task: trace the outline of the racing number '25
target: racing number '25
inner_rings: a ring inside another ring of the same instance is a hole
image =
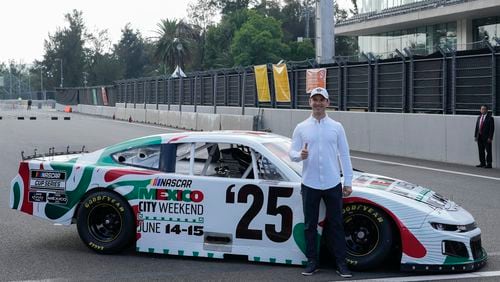
[[[265,224],[265,231],[268,238],[274,242],[283,242],[289,239],[292,233],[292,222],[293,214],[292,210],[289,206],[283,205],[278,206],[278,198],[289,198],[293,193],[293,188],[289,187],[282,187],[270,186],[267,205],[267,214],[272,216],[281,215],[281,231],[278,232],[276,226],[272,224]],[[247,203],[249,194],[253,197],[253,201],[249,208],[242,217],[237,225],[235,237],[237,238],[257,240],[262,240],[262,230],[249,228],[250,223],[260,211],[262,208],[264,200],[264,196],[263,192],[259,186],[251,184],[246,184],[238,192],[237,199],[238,203]],[[226,203],[235,203],[235,193],[231,189],[236,185],[230,185],[226,191]]]

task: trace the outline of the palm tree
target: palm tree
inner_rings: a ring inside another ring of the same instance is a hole
[[[196,46],[196,41],[199,37],[197,30],[190,25],[181,20],[173,20],[165,19],[157,24],[158,29],[155,31],[157,35],[155,44],[156,46],[155,57],[167,66],[172,70],[178,65],[182,68],[192,62]]]

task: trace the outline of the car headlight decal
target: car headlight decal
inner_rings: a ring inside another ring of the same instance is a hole
[[[465,225],[457,225],[440,223],[434,222],[430,222],[431,226],[435,229],[441,231],[460,232],[467,232],[473,230],[477,228],[477,226],[476,222],[473,222],[469,224]]]

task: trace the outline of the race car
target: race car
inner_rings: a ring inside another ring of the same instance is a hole
[[[270,133],[247,131],[216,131],[212,132],[182,132],[148,136],[127,141],[90,153],[82,152],[51,153],[44,155],[23,156],[17,176],[11,181],[10,208],[63,225],[77,224],[78,233],[84,244],[98,253],[115,253],[134,245],[138,252],[200,257],[223,258],[228,255],[244,256],[250,261],[301,265],[306,264],[303,213],[300,187],[302,164],[290,160],[288,154],[291,143],[289,138]],[[472,215],[460,206],[429,189],[397,179],[356,171],[353,180],[353,193],[344,199],[343,212],[347,249],[347,261],[352,269],[361,270],[372,269],[396,259],[403,271],[471,271],[479,269],[486,263],[487,255],[481,244],[481,232]],[[326,223],[322,204],[317,236],[321,236]],[[323,255],[327,241],[321,240],[320,248]]]

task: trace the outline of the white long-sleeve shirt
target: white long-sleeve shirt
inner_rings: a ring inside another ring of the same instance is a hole
[[[341,124],[326,116],[319,121],[312,116],[297,125],[292,136],[292,143],[289,155],[291,160],[297,162],[302,161],[300,154],[306,143],[308,144],[308,158],[303,161],[302,183],[309,187],[322,190],[334,187],[341,182],[339,159],[343,169],[344,182],[344,186],[351,186],[353,174],[349,151],[349,147],[343,126]]]

